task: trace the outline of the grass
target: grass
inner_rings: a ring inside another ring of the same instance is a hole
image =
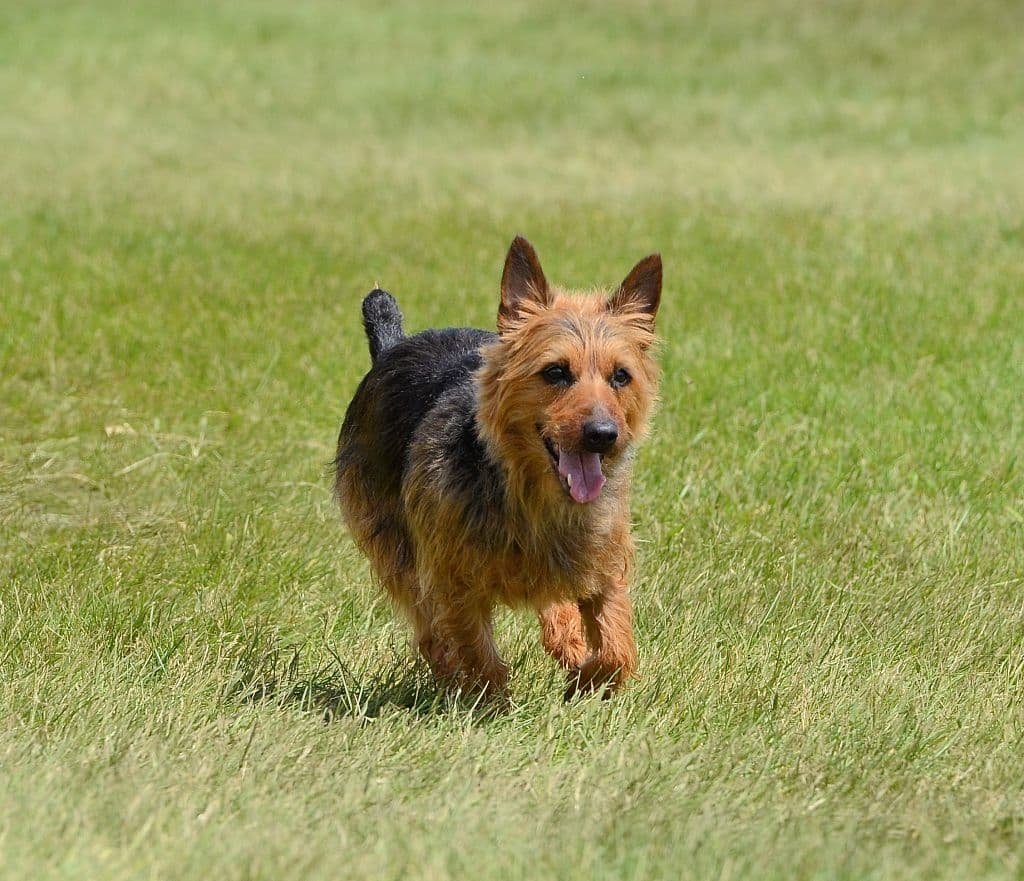
[[[0,874],[8,878],[941,878],[1012,878],[1024,871],[1024,187],[1022,7],[1012,2],[613,4],[62,3],[0,4],[0,611]],[[398,294],[410,326],[493,323],[503,249],[519,230],[537,244],[550,278],[573,286],[613,282],[650,249],[664,253],[663,406],[639,464],[634,513],[642,554],[634,591],[644,679],[618,700],[567,705],[528,615],[502,618],[499,639],[513,665],[513,709],[496,718],[434,692],[334,512],[325,471],[343,409],[368,361],[356,303],[376,280]]]

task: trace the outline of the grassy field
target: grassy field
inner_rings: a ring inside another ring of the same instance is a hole
[[[620,879],[1017,878],[1024,872],[1024,6],[1014,2],[418,4],[288,2],[1,2],[0,22],[0,876],[12,879]],[[434,692],[332,506],[327,469],[341,415],[369,359],[358,321],[358,299],[377,281],[397,294],[412,329],[444,324],[493,325],[503,253],[516,231],[534,240],[550,278],[576,287],[616,281],[649,250],[664,254],[663,404],[638,466],[634,516],[642,553],[634,591],[643,678],[617,701],[562,704],[560,677],[542,654],[530,616],[503,616],[498,637],[513,667],[513,708],[494,718]]]

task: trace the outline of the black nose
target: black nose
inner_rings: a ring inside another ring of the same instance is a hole
[[[582,445],[585,451],[597,453],[607,452],[615,443],[618,437],[618,430],[616,424],[609,420],[592,420],[585,423],[582,430]]]

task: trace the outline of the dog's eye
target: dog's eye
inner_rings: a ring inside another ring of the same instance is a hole
[[[625,368],[619,367],[614,370],[610,382],[613,388],[620,388],[629,384],[632,378],[630,373]]]
[[[550,364],[541,371],[542,378],[548,383],[554,385],[570,385],[573,380],[572,374],[567,366],[563,364]]]

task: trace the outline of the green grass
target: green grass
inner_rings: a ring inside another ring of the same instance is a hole
[[[446,878],[1012,878],[1024,873],[1024,82],[1024,8],[1013,2],[618,4],[64,3],[0,4],[0,855],[3,878]],[[448,324],[493,325],[503,251],[516,231],[532,238],[552,279],[575,286],[615,282],[650,249],[664,253],[663,404],[638,466],[634,515],[642,553],[634,590],[643,679],[616,701],[562,704],[559,676],[542,655],[530,616],[505,615],[498,635],[513,668],[513,708],[494,718],[434,692],[338,519],[326,474],[343,408],[368,362],[356,304],[375,281],[397,293],[412,329]]]

